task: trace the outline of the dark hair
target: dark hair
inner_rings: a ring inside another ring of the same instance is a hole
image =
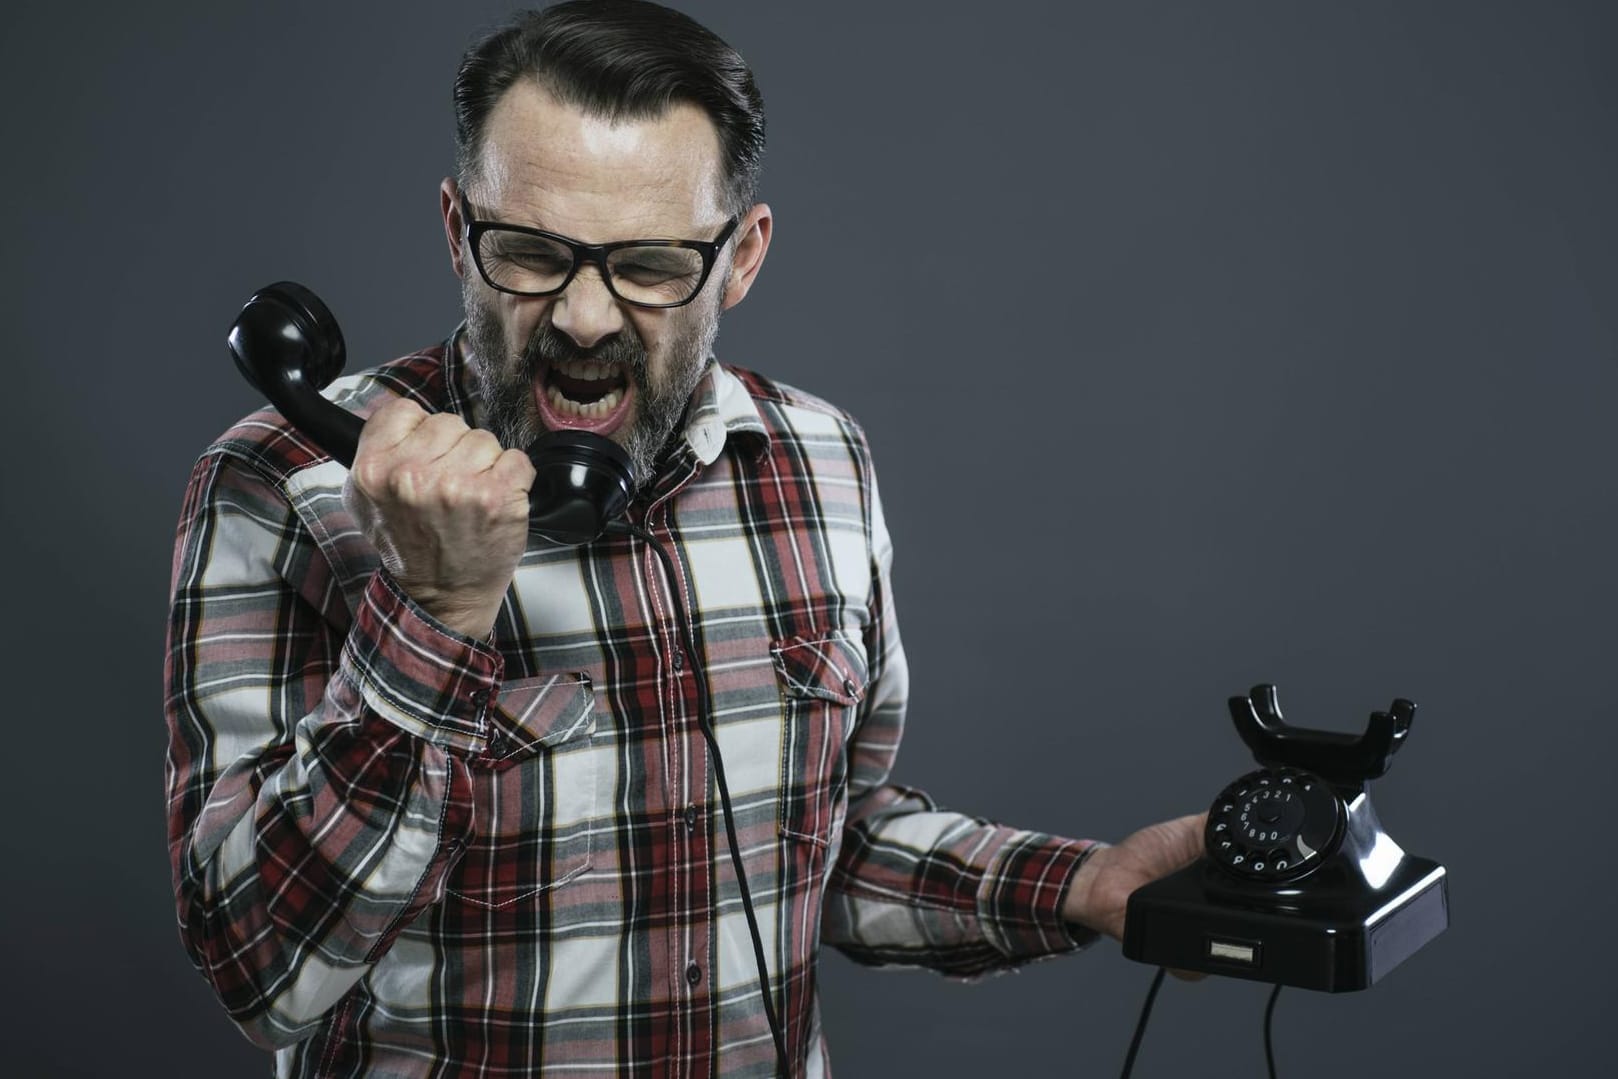
[[[475,176],[488,116],[505,92],[520,78],[533,78],[563,103],[611,120],[656,118],[680,101],[702,107],[717,129],[721,151],[725,197],[732,212],[741,213],[755,201],[765,142],[764,106],[748,65],[725,42],[685,14],[642,0],[570,0],[540,11],[521,12],[510,22],[475,42],[464,55],[454,85],[457,167],[462,184]]]

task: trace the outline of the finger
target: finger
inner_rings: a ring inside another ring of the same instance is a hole
[[[362,427],[357,456],[368,451],[373,454],[387,450],[403,441],[429,415],[417,403],[406,398],[393,398],[371,414]]]
[[[474,475],[492,471],[504,451],[499,442],[492,432],[482,428],[465,428],[460,433],[459,438],[445,451],[444,459],[452,460],[456,469]]]
[[[535,475],[534,467],[526,454],[520,451],[504,449],[492,433],[483,429],[471,429],[440,462],[453,461],[469,492],[475,490],[491,518],[528,515],[528,497]]]
[[[1170,968],[1169,973],[1178,980],[1186,982],[1197,982],[1203,980],[1207,977],[1206,973]]]
[[[463,419],[456,414],[447,412],[427,415],[393,451],[395,458],[419,466],[437,464],[454,450],[470,431]]]
[[[1190,856],[1194,857],[1202,852],[1204,848],[1204,838],[1208,817],[1208,810],[1199,813],[1187,815],[1180,818],[1191,851]]]
[[[524,499],[532,487],[537,473],[528,454],[516,449],[507,449],[500,453],[490,468],[490,472],[501,481],[522,492]]]
[[[453,417],[454,422],[435,423],[432,416],[417,429],[410,443],[399,448],[399,457],[391,474],[391,491],[407,503],[465,508],[479,506],[490,515],[499,516],[512,499],[511,494],[489,471],[502,452],[497,439],[487,430],[470,429]]]
[[[1125,844],[1139,843],[1152,849],[1154,860],[1163,865],[1163,872],[1169,872],[1195,861],[1202,856],[1202,831],[1207,823],[1207,814],[1203,812],[1148,825],[1127,838]]]
[[[386,488],[394,453],[429,416],[416,402],[403,398],[394,398],[372,413],[362,428],[347,486],[371,500]]]
[[[466,490],[468,481],[482,468],[469,468],[457,449],[469,431],[463,420],[452,412],[427,415],[403,441],[390,449],[387,463],[383,470],[385,477],[384,488],[390,498],[413,504]]]

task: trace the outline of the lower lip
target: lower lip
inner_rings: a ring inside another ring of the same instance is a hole
[[[611,413],[600,417],[571,415],[557,412],[550,401],[547,387],[542,379],[535,384],[534,394],[540,417],[548,430],[577,430],[605,436],[610,435],[623,425],[628,417],[635,398],[635,386],[632,380],[626,380],[619,405]]]

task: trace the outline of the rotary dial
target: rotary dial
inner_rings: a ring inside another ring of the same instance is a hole
[[[1293,768],[1262,769],[1243,776],[1222,790],[1210,810],[1204,839],[1209,857],[1230,872],[1245,879],[1267,882],[1282,882],[1304,876],[1319,864],[1337,843],[1342,822],[1341,804],[1329,784],[1315,775]]]

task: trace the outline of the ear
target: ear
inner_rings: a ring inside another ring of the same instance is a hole
[[[753,206],[744,216],[737,229],[738,238],[725,288],[721,309],[729,309],[745,298],[760,270],[770,243],[773,221],[770,209],[766,204],[760,203]]]
[[[446,177],[441,183],[440,192],[440,206],[454,273],[461,278],[465,277],[466,269],[462,243],[464,225],[461,212],[458,187],[454,179]]]

